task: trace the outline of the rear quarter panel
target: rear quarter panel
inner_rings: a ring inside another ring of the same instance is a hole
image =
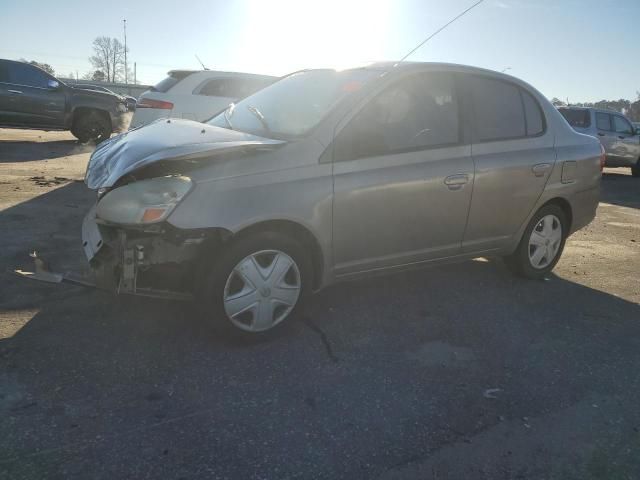
[[[511,252],[515,250],[531,218],[541,207],[552,200],[559,199],[565,200],[569,204],[572,214],[572,220],[569,234],[573,233],[591,222],[595,216],[599,200],[601,175],[600,164],[601,147],[598,138],[576,132],[566,121],[555,107],[538,92],[537,96],[543,108],[549,129],[555,134],[555,140],[554,145],[556,161],[543,192],[528,217],[523,223],[507,249]]]

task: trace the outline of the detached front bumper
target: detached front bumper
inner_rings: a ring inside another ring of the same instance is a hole
[[[218,238],[214,231],[185,231],[177,229],[168,224],[158,224],[145,227],[126,227],[104,224],[97,220],[94,207],[87,213],[82,226],[82,239],[84,252],[95,277],[97,287],[119,293],[187,300],[192,298],[196,287],[196,273],[199,263],[213,249]]]

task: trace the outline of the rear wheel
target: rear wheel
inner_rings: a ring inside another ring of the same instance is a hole
[[[109,138],[112,132],[111,123],[106,114],[95,111],[82,112],[74,119],[71,133],[82,143],[87,143],[91,141],[99,143]]]
[[[294,315],[308,290],[312,267],[309,259],[301,245],[291,238],[272,232],[263,232],[239,240],[231,245],[213,263],[204,277],[203,287],[199,293],[199,300],[205,319],[221,329],[231,332],[253,335],[269,331],[279,326]]]
[[[563,210],[556,205],[547,205],[539,210],[532,218],[526,229],[518,247],[512,255],[506,258],[507,264],[513,268],[517,273],[528,278],[541,279],[553,269],[559,260],[563,251],[568,231],[566,216]]]

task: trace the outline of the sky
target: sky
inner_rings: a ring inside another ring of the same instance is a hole
[[[143,83],[156,84],[172,69],[200,69],[196,54],[209,69],[282,75],[303,68],[358,66],[368,62],[399,59],[437,29],[477,0],[123,0],[98,1],[0,0],[0,58],[37,60],[52,65],[59,77],[91,71],[92,40],[99,35],[123,38],[123,21],[126,17],[129,62],[137,62],[137,79]],[[635,100],[640,87],[640,42],[637,35],[640,0],[485,0],[482,4],[439,34],[408,59],[415,61],[439,61],[477,66],[506,72],[530,83],[545,95],[575,102],[625,98]]]

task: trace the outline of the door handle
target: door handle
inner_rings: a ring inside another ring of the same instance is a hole
[[[600,132],[598,132],[598,136],[605,136],[605,134]]]
[[[547,163],[542,163],[540,164],[535,165],[532,167],[532,171],[536,177],[540,177],[544,176],[545,172],[551,167],[551,164]]]
[[[619,139],[624,139],[627,137],[622,136],[618,136]]]
[[[450,190],[458,190],[462,188],[462,187],[469,182],[469,176],[466,174],[458,174],[449,176],[444,179],[444,183],[447,185]]]
[[[8,92],[14,94],[22,94],[23,92],[21,91],[9,89]]]

